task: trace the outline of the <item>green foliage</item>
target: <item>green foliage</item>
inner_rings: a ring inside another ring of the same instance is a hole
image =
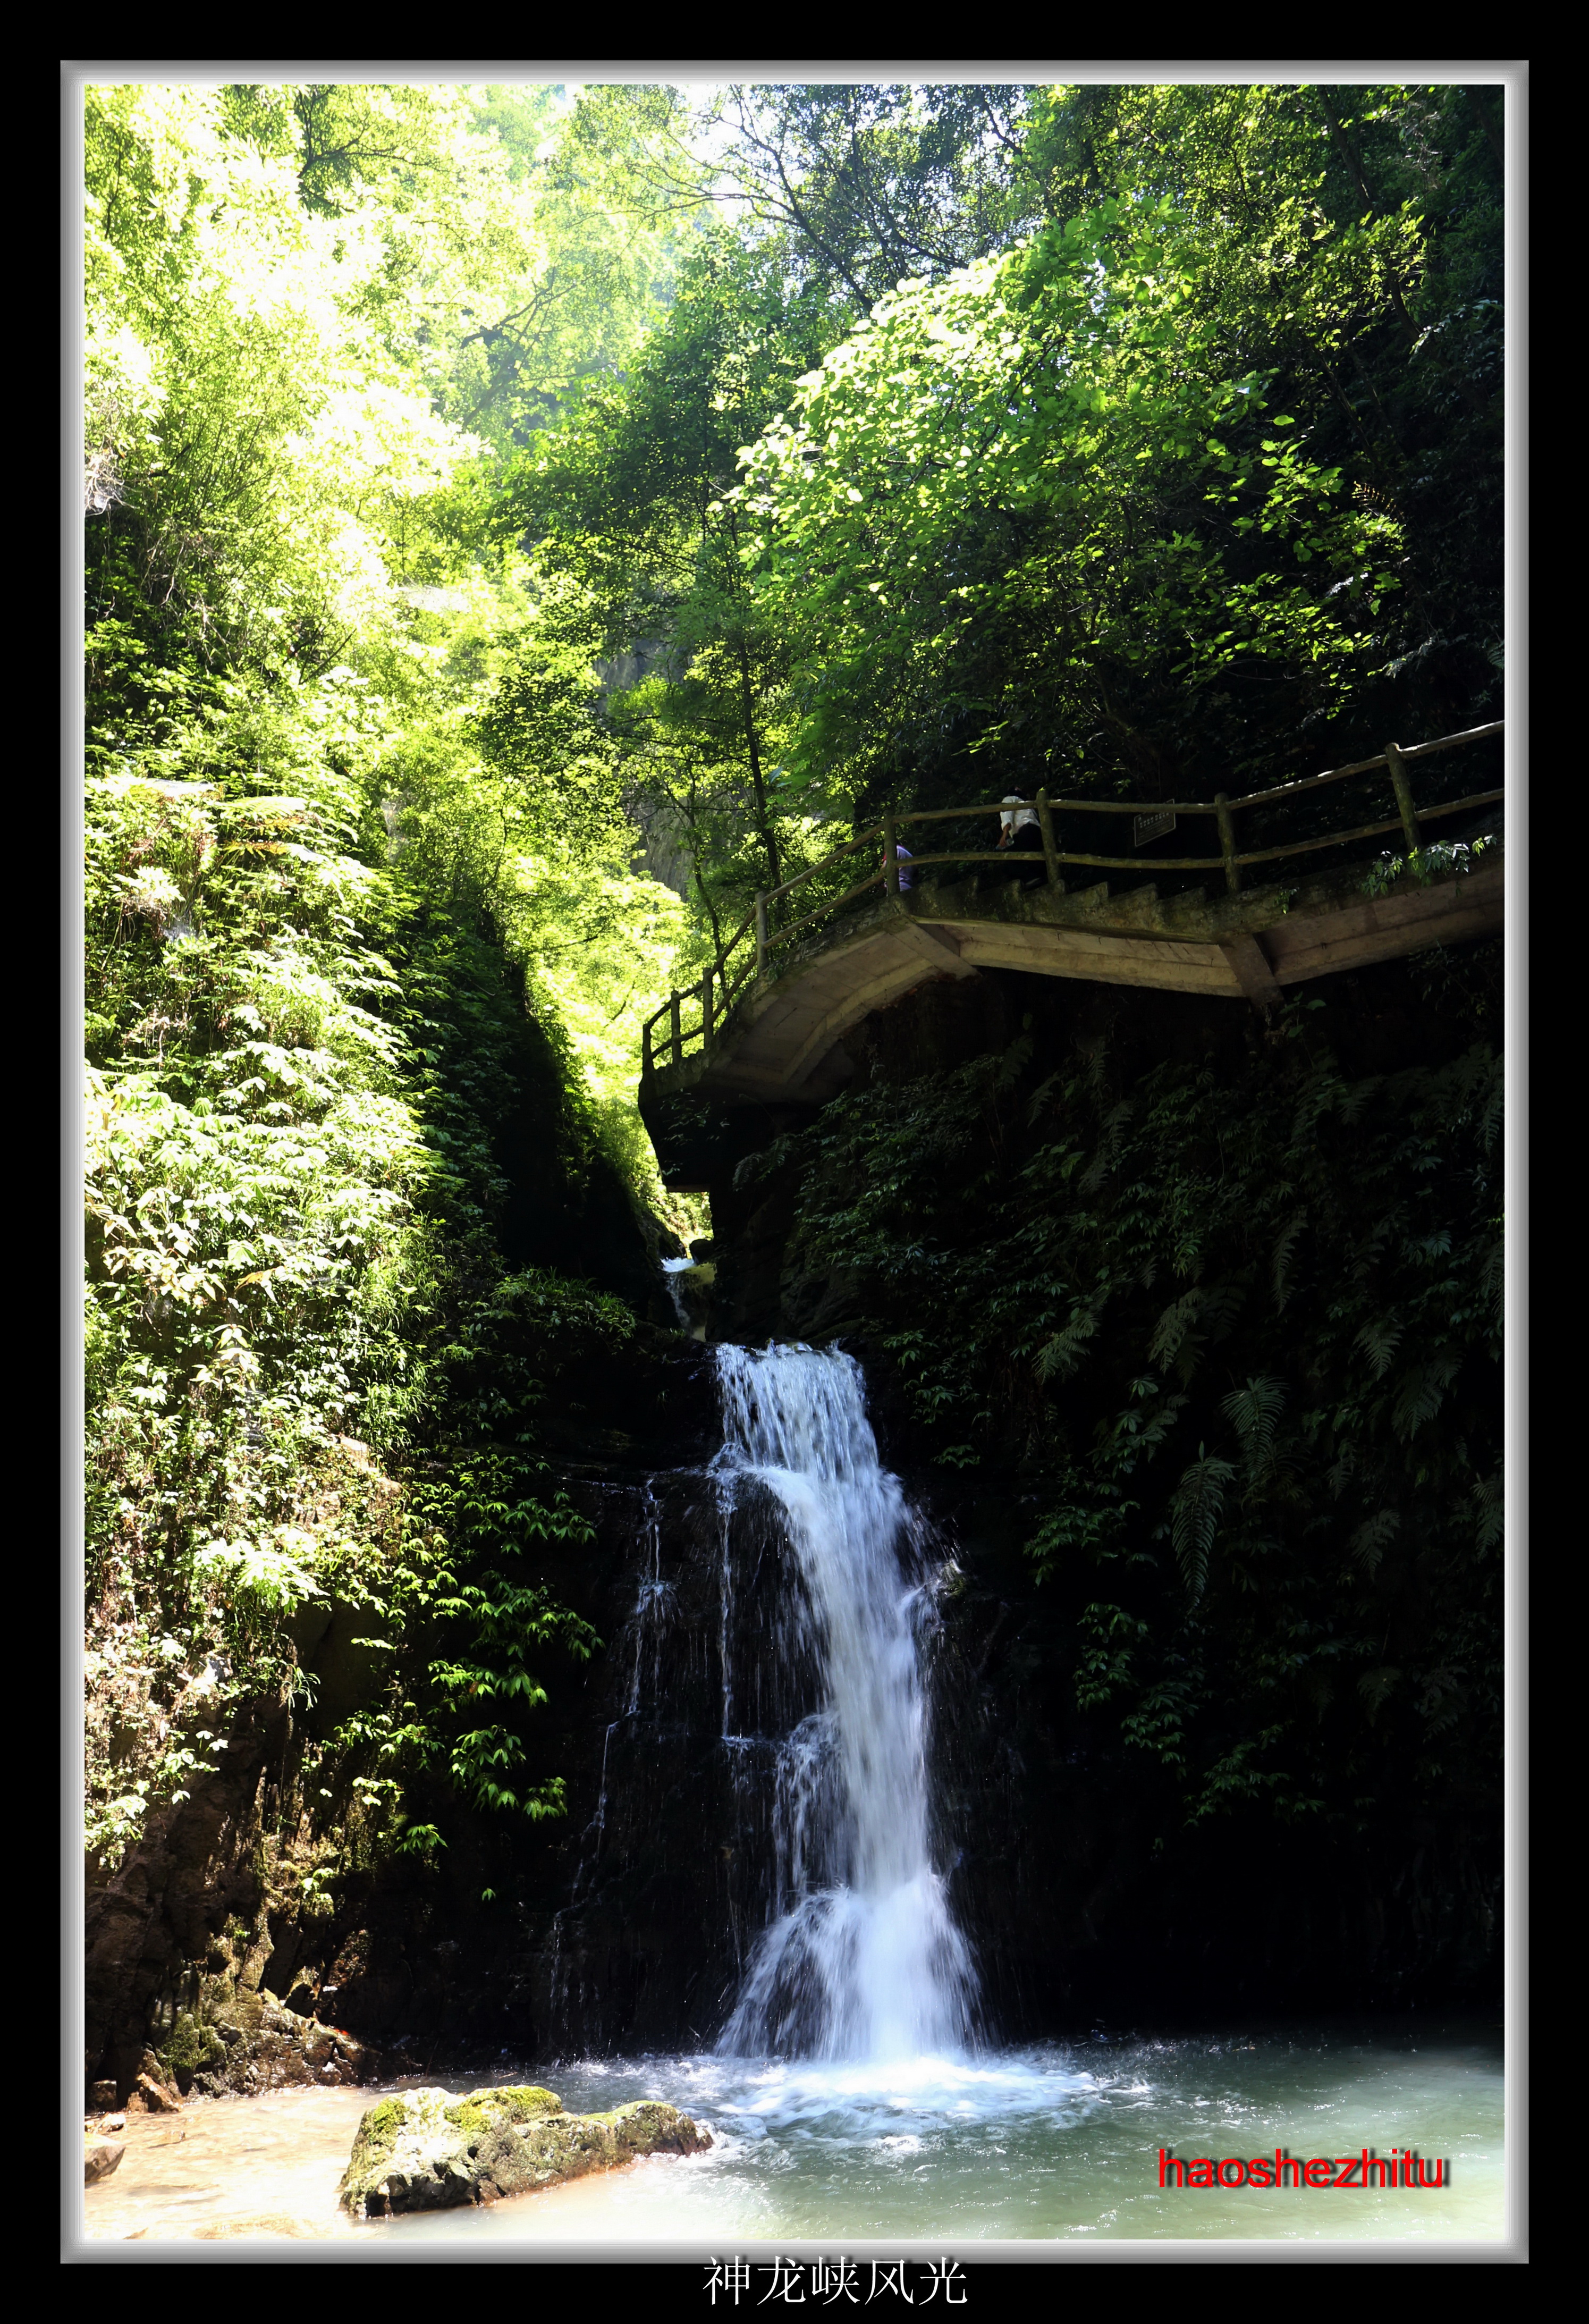
[[[184,2088],[190,2076],[222,2061],[225,2054],[225,2045],[214,2026],[203,2023],[188,2012],[179,2012],[169,2038],[155,2053],[169,2073],[181,2077]]]
[[[1481,839],[1471,844],[1437,844],[1412,850],[1406,858],[1392,854],[1382,858],[1371,870],[1363,885],[1363,892],[1374,898],[1387,893],[1405,876],[1418,886],[1428,886],[1436,879],[1465,874],[1476,868],[1492,842]]]
[[[655,869],[687,907],[679,962],[698,971],[746,918],[753,895],[825,854],[848,816],[1010,786],[1174,797],[1294,773],[1299,752],[1343,758],[1385,732],[1448,730],[1495,707],[1500,202],[1493,124],[1473,91],[1207,87],[1028,90],[795,86],[728,89],[697,119],[677,89],[586,88],[561,125],[547,166],[558,188],[678,236],[666,311],[618,375],[590,383],[508,478],[494,522],[522,551],[576,661],[604,668],[583,731],[552,740],[536,682],[504,695],[492,747],[519,763],[545,731],[578,797],[600,755]],[[1447,511],[1460,503],[1468,531],[1460,559]]]
[[[98,1065],[90,1088],[91,1594],[106,1750],[94,1763],[96,1844],[113,1856],[136,1833],[148,1805],[182,1796],[197,1757],[163,1734],[222,1707],[203,1673],[223,1654],[222,1699],[244,1701],[293,1677],[284,1620],[315,1598],[360,1607],[391,1670],[373,1726],[344,1738],[344,1783],[363,1757],[382,1775],[445,1765],[452,1785],[477,1805],[554,1812],[559,1794],[550,1779],[524,1794],[503,1777],[522,1743],[453,1716],[455,1696],[503,1695],[519,1722],[546,1699],[525,1655],[589,1651],[584,1628],[544,1590],[508,1578],[494,1559],[537,1540],[574,1538],[566,1507],[530,1499],[538,1457],[487,1449],[531,1425],[548,1383],[581,1350],[627,1337],[633,1319],[615,1300],[537,1268],[509,1273],[498,1242],[510,1191],[494,1148],[534,1028],[501,985],[501,951],[398,881],[325,855],[303,798],[228,819],[224,801],[117,779],[95,825]],[[553,1207],[602,1164],[594,1109],[574,1062],[543,1038],[545,1200]],[[219,835],[263,829],[311,835],[264,849]],[[400,1788],[363,1798],[400,1832]],[[117,1723],[141,1772],[133,1784],[114,1754]],[[440,1658],[430,1641],[438,1623],[461,1651]],[[170,1660],[138,1642],[152,1631],[172,1646]]]
[[[1072,1622],[1078,1704],[1154,1762],[1192,1821],[1261,1795],[1282,1812],[1364,1816],[1382,1788],[1387,1730],[1415,1790],[1483,1783],[1498,1711],[1500,1063],[1483,1042],[1443,1065],[1350,1079],[1293,1003],[1281,1038],[1237,1065],[1162,1065],[1124,1081],[1099,1048],[1031,1089],[1030,1050],[905,1082],[879,1081],[838,1100],[767,1158],[797,1169],[796,1249],[802,1268],[844,1270],[864,1332],[892,1353],[924,1441],[1001,1471],[1012,1462],[1043,1508],[1029,1545],[1037,1574]]]
[[[681,268],[672,305],[622,384],[589,393],[577,414],[519,468],[504,505],[504,520],[534,540],[536,569],[560,584],[564,605],[582,608],[583,653],[608,657],[615,683],[608,716],[626,784],[653,846],[681,860],[675,883],[693,896],[710,927],[693,949],[703,959],[741,918],[755,889],[776,884],[803,860],[799,802],[785,798],[780,752],[788,721],[783,645],[775,627],[760,616],[746,587],[744,513],[734,493],[739,445],[765,424],[822,344],[826,311],[815,297],[791,301],[776,259],[745,253],[720,234],[706,238]]]
[[[523,1718],[546,1702],[546,1693],[525,1659],[556,1646],[583,1661],[600,1642],[586,1623],[552,1598],[544,1584],[522,1580],[522,1562],[532,1542],[587,1543],[592,1530],[557,1490],[550,1507],[525,1496],[544,1464],[500,1453],[457,1465],[444,1485],[429,1483],[413,1497],[413,1521],[451,1548],[456,1562],[427,1574],[424,1594],[429,1609],[458,1640],[458,1652],[430,1662],[427,1678],[444,1728],[451,1731],[445,1746],[450,1782],[478,1808],[519,1812],[536,1821],[564,1812],[564,1787],[560,1776],[526,1784]],[[473,1725],[486,1704],[519,1724]]]
[[[744,220],[777,241],[797,277],[859,314],[907,277],[941,274],[1002,244],[1039,215],[1021,150],[1037,91],[1012,84],[730,86],[713,106],[722,173]]]
[[[843,767],[858,790],[941,758],[947,729],[960,749],[1046,770],[1057,789],[1084,785],[1098,752],[1161,786],[1156,753],[1173,748],[1194,788],[1232,762],[1256,775],[1303,724],[1331,716],[1375,663],[1370,614],[1394,582],[1401,538],[1385,517],[1355,507],[1341,470],[1320,460],[1276,395],[1275,370],[1235,362],[1217,318],[1198,318],[1199,264],[1171,206],[1107,204],[1052,229],[1015,258],[895,294],[801,386],[791,421],[750,453],[750,499],[768,530],[758,595],[792,632],[807,681],[796,767]],[[1174,706],[1155,734],[1141,730],[1133,706],[1150,697]]]
[[[545,1467],[544,1425],[571,1377],[622,1348],[633,1316],[559,1268],[604,1187],[664,1204],[633,1100],[642,1019],[721,949],[756,894],[826,853],[852,813],[1020,781],[1165,796],[1294,770],[1298,750],[1472,723],[1499,704],[1499,121],[1481,90],[735,87],[704,126],[670,88],[305,85],[93,88],[86,94],[90,1833],[106,1861],[218,1764],[238,1707],[280,1690],[308,1699],[291,1626],[351,1609],[380,1683],[314,1764],[344,1863],[436,1858],[465,1813],[520,1826],[562,1803],[537,1739],[543,1697],[594,1644],[546,1577],[582,1540]],[[1238,1094],[1179,1067],[1115,1087],[1102,1058],[1027,1088],[1029,1056],[840,1103],[798,1142],[813,1251],[853,1271],[948,1466],[1007,1451],[1043,1483],[1033,1554],[1053,1596],[1074,1590],[1080,1697],[1176,1784],[1193,1818],[1262,1794],[1298,1813],[1340,1791],[1320,1755],[1394,1731],[1425,1768],[1470,1748],[1494,1691],[1484,1623],[1502,1503],[1487,1388],[1496,1324],[1494,993],[1458,954],[1423,970],[1475,1038],[1462,1066],[1349,1083],[1299,1028]],[[1446,864],[1443,847],[1380,866],[1376,889]]]
[[[672,898],[632,874],[605,747],[589,722],[592,675],[501,560],[475,558],[481,458],[448,413],[464,303],[502,298],[548,244],[497,138],[447,92],[120,88],[88,91],[87,1226],[89,1844],[105,1865],[222,1765],[234,1720],[286,1694],[313,1713],[317,1691],[292,1641],[299,1617],[353,1613],[372,1673],[364,1706],[304,1774],[306,1812],[333,1828],[346,1860],[434,1854],[462,1812],[556,1814],[556,1776],[522,1774],[548,1684],[593,1642],[528,1558],[580,1537],[535,1442],[550,1384],[633,1332],[628,1308],[545,1263],[573,1250],[592,1189],[656,1182],[631,1099],[638,1017],[672,964]],[[538,705],[516,759],[500,733],[527,671]],[[537,1118],[533,1158],[513,1180],[503,1166],[525,1107]],[[298,1883],[305,1911],[328,1910],[329,1862]],[[566,775],[584,742],[585,789]]]
[[[847,324],[906,275],[942,272],[980,255],[1041,216],[1042,202],[1022,150],[1037,91],[1011,84],[845,84],[728,85],[693,107],[683,89],[659,85],[587,86],[581,90],[556,162],[558,181],[592,187],[632,214],[696,230],[714,206],[731,216],[737,237],[762,258],[775,260],[789,287],[817,296]]]
[[[965,796],[967,756],[981,757],[983,783],[1183,798],[1290,773],[1299,745],[1343,757],[1382,731],[1440,731],[1485,714],[1499,664],[1499,197],[1493,133],[1473,92],[1188,87],[1051,91],[1034,111],[1012,204],[1039,206],[1050,220],[1019,246],[947,273],[931,260],[887,292],[803,383],[785,416],[746,452],[753,595],[787,640],[799,724],[788,745],[794,772],[866,802]]]
[[[1240,88],[1189,85],[1054,90],[1026,152],[1046,208],[1063,217],[1108,197],[1135,203],[1167,192],[1199,256],[1196,316],[1217,323],[1238,363],[1277,363],[1283,401],[1326,460],[1341,462],[1358,505],[1387,516],[1405,532],[1408,559],[1382,619],[1387,682],[1360,700],[1358,733],[1448,731],[1499,700],[1493,676],[1502,664],[1501,568],[1502,272],[1502,90],[1467,87]]]

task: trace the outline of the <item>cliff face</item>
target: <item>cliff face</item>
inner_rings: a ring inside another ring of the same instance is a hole
[[[953,1563],[933,1649],[942,1853],[999,2028],[1033,2033],[1088,2017],[1477,1997],[1493,1987],[1499,1932],[1499,951],[1492,943],[1326,981],[1269,1025],[1245,1008],[999,973],[923,987],[850,1038],[846,1092],[823,1110],[745,1108],[661,1125],[712,1183],[716,1268],[712,1337],[840,1340],[863,1360],[885,1454]]]
[[[1476,951],[1336,982],[1281,1028],[1238,1010],[1001,978],[925,989],[861,1029],[850,1098],[824,1112],[749,1108],[678,1125],[712,1179],[715,1338],[841,1340],[863,1360],[884,1458],[904,1476],[940,1579],[930,1644],[939,1858],[979,1960],[990,2029],[1008,2038],[1116,2020],[1484,1998],[1498,1973],[1497,1566],[1489,1532],[1500,1416],[1493,1337],[1463,1332],[1491,1259],[1496,954]],[[709,1480],[683,1468],[669,1476],[608,1476],[600,1489],[609,1552],[605,1677],[594,1671],[556,1892],[526,1907],[512,2003],[532,2043],[611,2051],[712,2038],[769,1908],[766,1776],[753,1740],[723,1748],[723,1683],[746,1647],[724,1616],[777,1586],[778,1534],[752,1507],[724,1521]],[[1198,1243],[1195,1265],[1144,1264],[1041,1380],[1041,1352],[1069,1327],[1110,1206]],[[1176,1410],[1134,1462],[1100,1460],[1150,1367]],[[1187,1485],[1225,1461],[1224,1499],[1199,1541]],[[1081,1067],[1093,1091],[1060,1091],[1061,1140],[1038,1096]],[[1157,1167],[1125,1142],[1158,1108]],[[1179,1305],[1204,1349],[1171,1345]],[[1428,1254],[1456,1269],[1429,1287]],[[1276,1240],[1293,1261],[1277,1293]]]
[[[976,1951],[989,2034],[1008,2039],[1207,2015],[1445,2004],[1489,1998],[1498,1968],[1498,1835],[1484,1801],[1419,1802],[1365,1830],[1284,1822],[1258,1804],[1209,1829],[1169,1812],[1160,1769],[1078,1703],[1078,1591],[1036,1585],[1028,1556],[1031,1502],[1019,1489],[906,1471],[932,1559],[952,1559],[937,1598],[929,1648],[938,1863],[948,1871],[954,1914]],[[710,1480],[689,1472],[592,1481],[584,1489],[601,1529],[602,1615],[612,1645],[565,1733],[571,1815],[504,1914],[432,1906],[428,1938],[415,1935],[390,1895],[371,1901],[371,1971],[344,1998],[355,2031],[449,2046],[503,2043],[529,2056],[706,2046],[724,2024],[771,1904],[773,1734],[814,1706],[808,1673],[788,1673],[788,1701],[739,1714],[757,1732],[723,1739],[724,1657],[745,1672],[759,1601],[776,1590],[784,1547],[767,1510],[741,1506],[726,1523]],[[445,1987],[431,1969],[442,1923],[461,1948]]]
[[[693,1127],[712,1182],[712,1338],[840,1340],[861,1360],[884,1460],[905,1478],[936,1587],[929,1640],[938,1858],[978,1960],[990,2031],[1006,2039],[1128,2019],[1487,1998],[1498,1968],[1498,1370],[1493,1325],[1495,959],[1478,951],[1344,980],[1276,1028],[1239,1009],[997,976],[923,990],[860,1028],[849,1092],[825,1110],[731,1112]],[[721,1437],[709,1347],[643,1327],[625,1357],[569,1378],[541,1416],[547,1451],[588,1535],[546,1545],[541,1580],[602,1642],[537,1712],[537,1767],[565,1778],[566,1814],[535,1825],[455,1813],[439,1858],[357,1858],[317,1885],[293,1792],[305,1733],[284,1692],[238,1721],[222,1774],[200,1780],[90,1899],[90,2071],[130,2080],[146,2041],[181,2050],[183,2014],[225,2028],[233,2088],[299,2072],[271,1997],[301,2015],[305,2056],[333,2024],[372,2050],[418,2059],[693,2046],[720,2031],[769,1904],[768,1788],[756,1740],[803,1714],[813,1674],[792,1668],[725,1743],[724,1691],[764,1665],[753,1634],[785,1555],[777,1526],[752,1494],[727,1516],[705,1468]],[[362,1686],[348,1620],[303,1626],[298,1654],[337,1704]]]
[[[316,1812],[313,1777],[334,1730],[376,1702],[387,1673],[365,1639],[371,1616],[354,1603],[310,1601],[290,1621],[295,1669],[276,1692],[243,1702],[230,1718],[217,1772],[194,1775],[188,1797],[150,1817],[142,1837],[110,1873],[90,1864],[87,1913],[86,2071],[89,2083],[113,2081],[124,2101],[150,2050],[181,2088],[254,2089],[285,2082],[366,2077],[403,2037],[452,2054],[545,2046],[553,2024],[542,1949],[581,1865],[587,1825],[598,1812],[609,1728],[628,1698],[637,1565],[658,1521],[671,1538],[702,1497],[694,1475],[717,1447],[716,1409],[707,1351],[671,1332],[646,1332],[595,1380],[573,1377],[564,1406],[545,1419],[557,1471],[574,1511],[589,1523],[540,1559],[539,1586],[591,1626],[601,1645],[585,1666],[547,1664],[547,1699],[534,1720],[537,1767],[567,1779],[568,1815],[533,1824],[442,1803],[447,1845],[430,1861],[377,1848],[345,1812]],[[650,1982],[657,2036],[703,1941],[702,1918],[659,1907],[649,1914],[647,1941],[610,1973]],[[648,1811],[625,1777],[610,1786],[627,1830]],[[682,1821],[675,1806],[657,1823],[665,1853]],[[653,1949],[671,1965],[665,1978],[647,1965]],[[665,1467],[683,1462],[685,1477],[670,1484]],[[344,2029],[340,2049],[327,2044],[327,2028]]]

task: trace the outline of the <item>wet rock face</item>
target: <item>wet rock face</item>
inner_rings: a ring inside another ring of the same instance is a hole
[[[250,2094],[276,2088],[349,2086],[376,2079],[381,2070],[380,2052],[341,2026],[322,2022],[305,1987],[296,1987],[286,2004],[272,1992],[228,1972],[207,1975],[200,1971],[194,1975],[193,2008],[177,2011],[174,2023],[155,2033],[152,2044],[115,2080],[100,2079],[89,2087],[89,2107],[101,2113],[118,2104],[135,2113],[178,2113],[185,2098]]]
[[[528,2039],[533,2028],[504,2015],[490,1990],[503,1967],[494,1951],[475,1946],[466,1914],[437,1928],[412,1881],[355,1884],[344,1915],[317,1918],[305,1911],[276,1838],[307,1730],[283,1694],[238,1706],[226,1732],[224,1767],[194,1779],[189,1798],[151,1815],[144,1835],[112,1872],[89,1865],[85,1977],[86,2076],[96,2108],[126,2101],[152,2047],[165,2062],[158,2080],[203,2092],[372,2079],[366,2035],[386,2043],[406,2032],[493,2038]],[[592,1378],[565,1380],[550,1434],[574,1494],[594,1504],[629,1498],[632,1480],[675,1462],[709,1460],[718,1440],[710,1351],[677,1334],[639,1327],[624,1356]],[[608,1585],[632,1557],[633,1528],[610,1529],[594,1565],[583,1549],[547,1562],[547,1586],[610,1638],[624,1619],[625,1600]],[[368,1674],[341,1654],[342,1632],[364,1624],[321,1608],[294,1642],[332,1706],[354,1700]],[[561,1674],[547,1718],[548,1774],[570,1763],[565,1738],[586,1711],[583,1674]],[[527,1844],[527,1883],[533,1887],[561,1834],[537,1829]],[[436,1939],[461,1938],[470,1961],[443,1954]],[[548,1885],[560,1903],[566,1884],[558,1873]],[[467,2029],[455,2025],[464,1997]]]
[[[604,1526],[628,1550],[615,1572],[604,1634],[611,1642],[573,1772],[565,1882],[553,1914],[530,1926],[515,1977],[535,2045],[547,2052],[606,2054],[709,2043],[727,2022],[758,1935],[773,1912],[771,1813],[780,1738],[822,1706],[821,1677],[811,1657],[769,1655],[766,1644],[780,1602],[800,1585],[785,1530],[767,1494],[747,1481],[730,1508],[709,1473],[680,1471],[611,1496]]]
[[[828,1695],[802,1562],[776,1496],[757,1479],[682,1471],[613,1497],[605,1529],[629,1543],[601,1624],[610,1649],[592,1677],[590,1728],[571,1754],[565,1884],[554,1913],[526,1923],[524,1950],[501,1990],[520,1999],[529,2052],[610,2054],[711,2045],[729,2024],[763,1932],[788,1908],[803,1880],[822,1885],[819,1825],[841,1852]],[[914,1624],[936,1731],[966,1720],[962,1614],[945,1538],[913,1514],[900,1546],[902,1574],[923,1588]],[[958,1828],[933,1838],[932,1862],[947,1871],[961,1852]],[[929,1811],[936,1830],[960,1796],[939,1802],[935,1746]]]
[[[678,2110],[658,2101],[636,2101],[606,2114],[586,2116],[565,2116],[556,2095],[537,2086],[491,2089],[455,2098],[437,2088],[418,2088],[382,2100],[362,2119],[340,2194],[343,2206],[355,2217],[376,2218],[495,2201],[659,2152],[691,2153],[711,2146],[711,2135]]]
[[[276,2088],[299,2086],[346,2087],[376,2078],[380,2053],[343,2028],[323,2024],[317,2015],[304,2016],[267,1991],[249,1997],[256,2006],[245,2012],[234,2007],[219,2024],[200,2029],[215,2044],[207,2062],[192,2073],[189,2086],[202,2095],[244,2094]]]
[[[188,1801],[151,1817],[145,1835],[108,1879],[90,1869],[85,1972],[86,2068],[90,2078],[113,2080],[123,2098],[137,2077],[162,1991],[209,1952],[227,1919],[257,1915],[262,1893],[252,1855],[268,1757],[286,1745],[287,1711],[280,1702],[243,1707],[229,1729],[225,1769],[195,1780]]]

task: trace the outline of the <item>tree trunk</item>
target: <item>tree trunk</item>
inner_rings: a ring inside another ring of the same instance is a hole
[[[759,824],[769,866],[769,889],[781,885],[779,857],[768,808],[755,719],[748,650],[741,632],[736,641],[740,669],[743,716],[750,770]]]

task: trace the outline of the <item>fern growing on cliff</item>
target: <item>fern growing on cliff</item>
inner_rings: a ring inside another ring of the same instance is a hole
[[[1500,1061],[1482,1041],[1440,1063],[1355,1075],[1344,1071],[1303,1005],[1292,1004],[1281,1036],[1239,1064],[1160,1065],[1125,1083],[1096,1044],[1026,1095],[994,1058],[903,1082],[883,1075],[838,1101],[784,1149],[800,1176],[794,1235],[802,1266],[845,1268],[869,1336],[900,1360],[903,1390],[941,1458],[1017,1470],[1043,1508],[1029,1549],[1045,1591],[1072,1606],[1077,1699],[1091,1720],[1112,1718],[1125,1749],[1157,1763],[1192,1823],[1262,1801],[1269,1812],[1363,1819],[1385,1782],[1379,1755],[1389,1721],[1413,1784],[1447,1784],[1454,1759],[1483,1781],[1498,1698]]]

